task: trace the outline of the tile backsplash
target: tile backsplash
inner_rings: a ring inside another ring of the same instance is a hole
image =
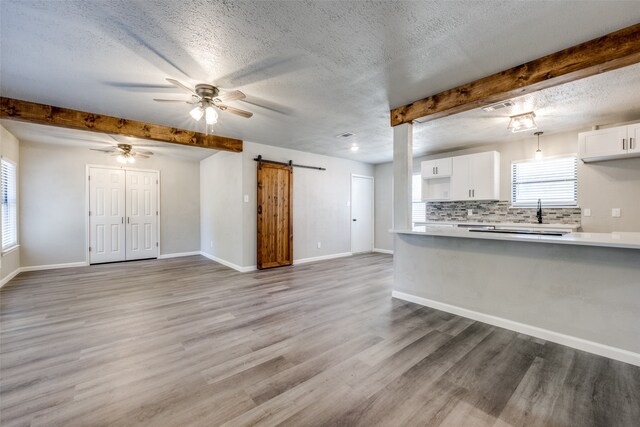
[[[426,222],[444,221],[457,222],[501,222],[524,223],[537,223],[536,208],[511,208],[511,203],[507,201],[457,201],[453,202],[426,202]],[[543,223],[576,224],[581,224],[581,208],[543,208]],[[473,209],[473,216],[468,216],[468,209]]]

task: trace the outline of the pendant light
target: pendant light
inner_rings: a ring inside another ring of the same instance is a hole
[[[534,156],[535,160],[539,161],[542,160],[543,156],[543,154],[540,148],[540,135],[544,134],[542,133],[544,132],[536,132],[533,134],[537,136],[537,149]]]

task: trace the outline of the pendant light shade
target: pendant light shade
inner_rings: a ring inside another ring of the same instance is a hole
[[[542,160],[543,156],[543,154],[540,148],[540,136],[541,134],[542,136],[543,132],[536,132],[533,134],[537,136],[537,149],[534,156],[535,160],[538,160],[536,161]]]

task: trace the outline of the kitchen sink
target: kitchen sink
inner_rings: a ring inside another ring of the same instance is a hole
[[[486,227],[482,227],[480,228],[469,228],[468,231],[473,232],[495,233],[512,234],[536,235],[551,236],[562,236],[570,233],[569,231],[543,230],[521,229],[497,229]]]

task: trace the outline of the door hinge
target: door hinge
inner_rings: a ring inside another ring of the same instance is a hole
[[[89,246],[89,252],[93,251],[92,250],[91,246],[90,248]]]
[[[156,180],[156,184],[159,184],[159,180]]]
[[[160,246],[159,245],[158,241],[157,243],[156,241],[156,247]]]
[[[89,211],[89,216],[91,216],[91,211]]]
[[[158,211],[156,211],[156,215],[159,215]]]
[[[88,180],[90,181],[91,177],[92,176],[88,176]]]

